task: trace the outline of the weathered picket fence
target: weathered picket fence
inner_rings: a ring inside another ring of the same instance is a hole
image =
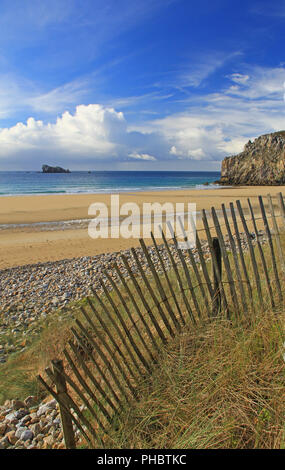
[[[105,272],[105,280],[101,280],[103,295],[91,288],[92,295],[81,308],[82,318],[75,321],[76,326],[71,328],[73,337],[63,351],[64,360],[54,360],[51,367],[46,368],[47,379],[39,375],[39,381],[57,401],[60,408],[66,448],[74,448],[76,444],[74,428],[78,430],[85,445],[89,447],[104,447],[105,438],[119,413],[135,400],[139,400],[138,384],[146,378],[158,364],[161,346],[181,332],[185,328],[194,327],[200,322],[211,321],[214,316],[221,315],[230,320],[245,315],[249,320],[254,309],[277,308],[283,301],[285,266],[282,245],[282,233],[285,229],[285,206],[283,196],[280,192],[275,198],[268,195],[265,204],[262,196],[258,197],[258,212],[254,213],[252,202],[248,198],[248,207],[242,208],[240,200],[230,204],[228,209],[222,204],[220,218],[215,209],[211,208],[211,217],[203,209],[202,214],[203,228],[196,231],[196,248],[181,249],[174,232],[171,239],[167,239],[163,231],[161,235],[163,244],[159,245],[152,234],[152,250],[140,239],[141,250],[132,249],[136,272],[126,257],[122,255],[122,265],[114,264],[114,273]],[[185,242],[187,237],[184,231]]]

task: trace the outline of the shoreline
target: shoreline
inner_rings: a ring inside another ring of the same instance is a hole
[[[121,238],[91,239],[88,235],[87,224],[95,216],[88,216],[88,206],[96,201],[106,204],[110,215],[110,207],[111,193],[108,194],[84,194],[68,195],[64,194],[43,196],[7,196],[1,200],[6,203],[0,205],[0,226],[5,224],[5,229],[0,230],[0,271],[6,268],[59,260],[77,258],[85,256],[93,256],[104,253],[112,253],[138,246],[140,240],[132,238]],[[136,203],[141,210],[143,204],[157,202],[163,204],[170,201],[175,207],[175,203],[196,203],[198,212],[203,209],[210,210],[212,206],[219,210],[223,202],[227,208],[230,202],[235,202],[238,198],[244,207],[247,207],[247,197],[251,199],[253,207],[257,209],[257,195],[266,196],[269,192],[273,197],[279,192],[284,192],[285,186],[272,186],[268,187],[247,186],[242,187],[180,190],[119,193],[120,206],[125,203]]]
[[[52,196],[66,196],[89,195],[99,195],[122,194],[127,194],[151,192],[181,191],[186,191],[193,190],[197,191],[204,190],[213,190],[217,189],[230,188],[235,186],[215,184],[213,183],[206,184],[198,184],[194,186],[184,187],[180,186],[158,187],[154,187],[136,188],[138,189],[130,188],[111,191],[110,189],[94,191],[93,190],[87,191],[68,192],[64,191],[60,192],[60,191],[47,192],[10,194],[0,194],[0,198],[13,197],[29,197]]]

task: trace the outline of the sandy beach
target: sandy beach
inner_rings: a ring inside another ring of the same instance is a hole
[[[110,214],[110,194],[80,194],[78,195],[19,196],[2,197],[0,201],[0,269],[17,266],[84,256],[92,256],[97,254],[117,251],[138,245],[138,239],[126,238],[91,239],[88,235],[86,219],[93,217],[87,213],[91,203],[101,202],[107,205]],[[238,199],[246,206],[246,199],[250,196],[253,205],[257,206],[256,196],[270,194],[274,197],[279,191],[284,192],[284,186],[280,187],[263,187],[243,187],[197,190],[183,190],[156,192],[137,192],[120,194],[120,206],[127,202],[137,203],[141,210],[143,203],[158,202],[162,204],[166,202],[177,203],[184,203],[186,208],[188,203],[196,203],[198,212],[202,209],[209,210],[213,205],[216,209],[220,209],[222,202],[227,206]],[[61,225],[56,224],[52,226],[53,222],[67,221],[75,221],[85,220],[85,226],[70,224]],[[46,223],[42,225],[33,224]]]

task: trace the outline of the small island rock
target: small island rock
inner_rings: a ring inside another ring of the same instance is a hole
[[[45,164],[46,165],[42,165],[42,172],[45,173],[70,173],[70,171],[69,169],[65,169],[58,166],[54,167],[50,166]]]

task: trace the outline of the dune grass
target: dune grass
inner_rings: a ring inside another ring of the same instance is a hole
[[[251,323],[239,321],[235,322],[219,319],[193,330],[187,330],[164,348],[159,365],[149,379],[139,386],[140,400],[119,417],[116,423],[116,432],[111,433],[106,445],[115,448],[183,448],[205,449],[218,448],[285,448],[285,364],[283,356],[284,330],[284,311],[276,313],[266,312],[256,316]]]

